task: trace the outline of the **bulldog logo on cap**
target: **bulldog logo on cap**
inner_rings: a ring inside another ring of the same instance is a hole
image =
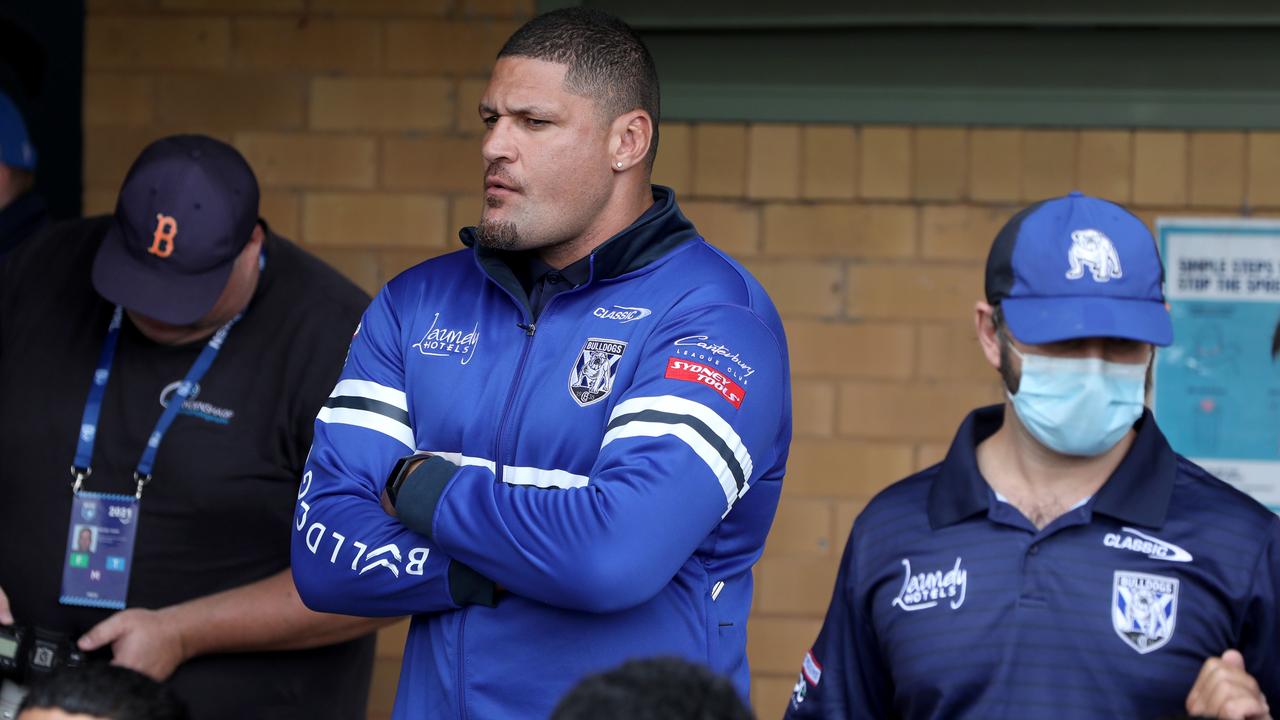
[[[162,214],[157,214],[157,225],[154,232],[152,245],[148,248],[148,252],[162,258],[168,258],[174,251],[174,240],[177,230],[176,218]]]

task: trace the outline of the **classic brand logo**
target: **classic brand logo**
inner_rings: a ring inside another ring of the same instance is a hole
[[[421,340],[411,346],[425,356],[446,357],[457,357],[463,366],[468,365],[473,357],[479,338],[477,322],[469,332],[463,329],[451,329],[439,326],[439,312],[434,314],[431,326]]]
[[[671,357],[667,365],[665,377],[669,379],[681,380],[703,384],[715,390],[727,401],[736,408],[740,408],[745,396],[745,390],[734,381],[715,369],[703,363]]]
[[[585,343],[576,360],[569,379],[569,392],[577,404],[584,407],[604,399],[610,393],[620,360],[628,343],[618,340],[599,338],[589,338]]]
[[[957,609],[963,605],[967,592],[967,571],[961,568],[962,558],[957,557],[953,568],[945,572],[937,571],[912,574],[911,563],[905,558],[901,560],[904,570],[904,579],[901,589],[890,605],[912,612],[935,607],[941,600],[949,600],[949,606],[953,609]]]
[[[1105,534],[1103,540],[1104,546],[1124,550],[1128,550],[1146,555],[1150,559],[1174,562],[1190,562],[1194,559],[1191,554],[1180,547],[1141,532],[1129,527],[1122,527],[1121,532],[1127,534],[1109,533]]]
[[[622,306],[615,305],[610,308],[598,307],[593,311],[593,315],[598,318],[618,321],[623,324],[642,319],[651,315],[651,310],[646,308]]]
[[[1140,654],[1145,654],[1156,650],[1168,643],[1175,631],[1179,582],[1176,578],[1126,571],[1115,571],[1113,583],[1113,599],[1111,611],[1115,631],[1124,642]]]
[[[1066,274],[1067,279],[1079,279],[1083,277],[1085,265],[1090,268],[1093,279],[1097,282],[1107,282],[1111,279],[1118,279],[1122,277],[1122,271],[1117,251],[1111,240],[1103,233],[1094,229],[1084,229],[1072,232],[1072,245],[1068,252],[1070,267]]]
[[[166,258],[173,254],[174,248],[174,241],[178,227],[174,217],[161,214],[157,214],[157,224],[153,236],[153,244],[148,248],[148,252],[159,257]]]

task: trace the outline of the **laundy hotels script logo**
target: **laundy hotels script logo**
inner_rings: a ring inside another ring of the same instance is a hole
[[[418,350],[421,355],[437,357],[453,357],[458,359],[461,365],[468,365],[473,358],[479,340],[478,321],[470,330],[440,326],[440,313],[436,312],[433,317],[432,323],[422,338],[410,347]]]
[[[913,612],[933,608],[945,600],[952,610],[962,607],[967,594],[967,570],[962,568],[962,558],[957,557],[953,567],[945,571],[937,570],[913,573],[910,560],[906,558],[900,559],[905,573],[900,591],[890,604],[908,612]]]

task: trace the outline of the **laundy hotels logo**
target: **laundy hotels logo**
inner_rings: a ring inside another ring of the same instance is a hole
[[[436,312],[433,317],[432,323],[420,340],[411,346],[425,356],[442,357],[456,357],[463,366],[470,364],[479,341],[478,322],[470,330],[445,327],[440,326],[440,313]]]
[[[945,572],[941,570],[913,573],[910,560],[905,558],[900,561],[905,572],[901,589],[890,605],[908,612],[913,612],[933,608],[945,600],[952,610],[962,607],[967,594],[967,570],[962,568],[962,557],[957,557],[953,566]]]

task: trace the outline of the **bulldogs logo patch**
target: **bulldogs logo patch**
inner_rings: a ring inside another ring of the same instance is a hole
[[[1175,578],[1130,571],[1114,571],[1113,598],[1111,610],[1114,628],[1118,636],[1128,645],[1142,655],[1151,652],[1167,644],[1175,632],[1179,581]]]
[[[590,338],[584,344],[569,376],[569,392],[577,404],[584,407],[597,402],[608,396],[611,391],[618,364],[628,343],[612,339]]]

